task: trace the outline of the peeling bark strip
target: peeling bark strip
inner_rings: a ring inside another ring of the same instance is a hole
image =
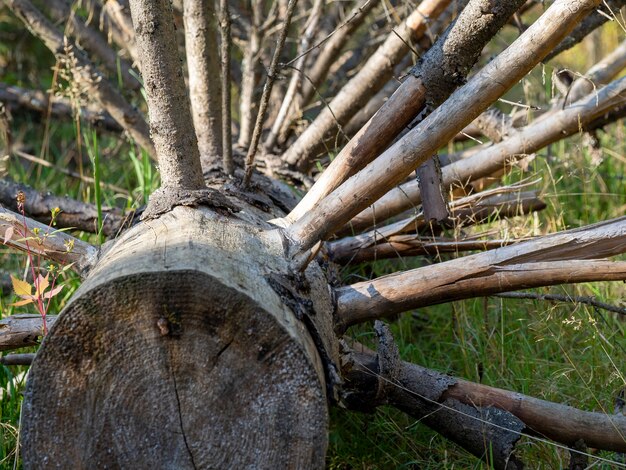
[[[484,15],[480,7],[490,7],[493,1],[473,0],[461,13],[457,19],[427,52],[398,89],[363,128],[351,139],[336,157],[296,208],[288,216],[289,220],[297,220],[346,180],[374,160],[417,115],[426,101],[437,105],[454,91],[458,85],[462,84],[469,70],[473,67],[483,48],[523,2],[523,0],[495,2],[501,4],[489,15]],[[429,91],[428,86],[432,86],[433,90]]]
[[[490,175],[509,166],[517,160],[535,152],[554,142],[575,134],[587,126],[592,126],[595,121],[613,109],[622,105],[626,99],[623,95],[626,91],[626,80],[622,78],[608,85],[594,94],[564,109],[553,114],[548,121],[539,120],[520,130],[501,142],[486,148],[467,158],[456,161],[442,168],[442,178],[445,188],[457,184],[462,187],[471,182]],[[370,227],[417,205],[422,201],[418,185],[412,181],[390,191],[378,201],[355,217],[350,223],[354,232]],[[614,119],[621,115],[608,115]],[[604,126],[613,120],[603,121]]]
[[[423,35],[426,30],[429,20],[436,18],[449,4],[451,0],[424,0],[417,8],[395,32],[391,32],[385,41],[357,74],[342,89],[339,93],[329,104],[330,111],[326,106],[306,130],[287,151],[283,156],[283,160],[289,164],[301,170],[306,170],[312,166],[327,134],[336,128],[337,122],[341,125],[345,124],[367,101],[372,93],[378,91],[391,77],[394,67],[409,51],[407,43]]]
[[[94,264],[99,250],[91,245],[64,232],[60,232],[40,223],[4,208],[0,206],[0,239],[4,241],[8,229],[12,228],[13,232],[10,239],[6,240],[5,244],[22,251],[31,251],[38,254],[44,258],[66,265],[73,263],[72,269],[83,276]],[[25,237],[19,234],[24,232],[24,224],[26,224],[26,230]],[[39,231],[36,235],[32,230]],[[25,239],[28,238],[28,247]]]
[[[507,411],[491,407],[480,407],[444,397],[448,389],[456,384],[456,379],[400,360],[396,345],[388,329],[377,321],[375,327],[379,342],[378,355],[368,351],[359,353],[350,351],[343,356],[342,372],[345,379],[346,398],[344,404],[350,408],[370,410],[375,407],[385,404],[393,406],[410,415],[497,469],[516,470],[524,467],[513,454],[515,445],[524,429],[524,423]]]
[[[207,170],[214,164],[221,160],[223,151],[222,132],[222,114],[221,91],[221,63],[218,55],[217,26],[214,0],[183,0],[183,15],[185,34],[185,43],[189,80],[189,94],[193,119],[203,170]]]
[[[141,61],[142,74],[147,98],[150,122],[151,134],[155,147],[161,175],[162,189],[176,188],[193,190],[204,188],[204,184],[197,143],[193,125],[177,47],[170,2],[166,0],[131,0],[130,5]]]
[[[626,216],[590,226],[554,234],[494,250],[388,276],[337,289],[337,330],[342,331],[354,324],[405,311],[410,309],[459,299],[475,297],[518,289],[567,283],[607,280],[626,280],[626,262],[612,262],[600,259],[626,252]]]
[[[77,60],[77,67],[72,68],[72,71],[88,96],[98,101],[103,108],[115,119],[120,126],[127,130],[132,138],[154,158],[155,151],[149,136],[148,126],[140,113],[126,101],[100,73],[90,60],[78,48],[71,46],[71,58]],[[28,0],[4,0],[5,4],[20,18],[34,35],[42,39],[44,43],[61,62],[68,59],[63,36]]]
[[[37,314],[19,314],[0,319],[0,351],[5,351],[34,346],[38,345],[43,332],[43,321],[41,315]],[[47,327],[50,328],[57,319],[57,315],[47,315],[46,318]]]
[[[437,406],[433,401],[446,405],[452,402],[460,402],[474,409],[483,410],[492,407],[514,415],[524,425],[516,431],[544,437],[571,447],[581,438],[589,446],[599,449],[620,452],[626,451],[626,416],[586,411],[520,394],[452,377],[408,362],[397,361],[394,380],[380,371],[380,357],[371,352],[352,352],[347,355],[344,371],[349,387],[359,397],[370,397],[369,403],[374,406],[387,402],[416,417],[423,416]],[[386,382],[385,394],[377,401],[371,400],[372,392],[379,382]],[[438,410],[427,425],[436,429]],[[479,423],[485,431],[492,427],[487,423]]]

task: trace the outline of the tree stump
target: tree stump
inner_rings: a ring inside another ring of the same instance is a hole
[[[54,324],[31,368],[23,409],[22,434],[25,468],[323,468],[326,448],[328,415],[323,363],[308,331],[266,280],[270,276],[289,272],[279,231],[201,209],[178,207],[156,220],[141,223],[124,234],[103,257]],[[311,290],[311,302],[317,315],[330,317],[332,311],[328,288]],[[319,286],[320,269],[313,265],[305,276]]]

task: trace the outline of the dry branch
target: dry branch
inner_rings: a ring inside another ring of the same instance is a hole
[[[603,0],[600,5],[599,9],[591,14],[574,29],[571,34],[562,41],[545,59],[546,61],[552,59],[562,52],[571,48],[583,40],[587,36],[608,21],[618,13],[621,7],[626,6],[626,0]]]
[[[547,205],[537,197],[536,192],[518,192],[510,194],[501,194],[489,197],[479,195],[455,201],[451,207],[451,216],[449,220],[440,225],[427,222],[422,214],[371,231],[357,236],[344,238],[327,244],[330,258],[341,264],[393,257],[410,256],[417,254],[437,254],[440,247],[442,252],[473,250],[485,250],[505,245],[514,242],[465,240],[448,240],[442,243],[427,237],[432,234],[441,232],[442,227],[461,227],[478,224],[492,220],[528,214],[534,211],[543,210]],[[423,238],[402,235],[422,232],[426,234]],[[468,207],[464,203],[464,199],[473,199],[478,201]]]
[[[609,112],[609,117],[615,119],[621,115],[610,115],[609,111],[621,105],[625,99],[622,95],[626,89],[626,80],[619,79],[591,96],[553,114],[548,121],[539,120],[520,130],[501,142],[479,151],[468,158],[460,159],[442,168],[442,177],[444,185],[448,187],[455,185],[464,186],[471,182],[490,175],[509,166],[517,160],[535,152],[552,143],[575,134],[587,126],[591,127],[599,119]],[[376,224],[417,205],[422,201],[418,185],[412,180],[391,191],[373,205],[355,217],[351,222],[352,230],[358,231]],[[605,120],[600,124],[608,124]]]
[[[102,7],[103,16],[101,24],[101,29],[122,49],[127,51],[133,62],[136,67],[141,68],[138,51],[135,38],[135,33],[132,22],[129,5],[127,0],[107,0]]]
[[[105,38],[99,33],[93,29],[77,16],[76,11],[72,11],[72,6],[68,0],[49,0],[45,3],[45,7],[55,21],[65,24],[66,29],[87,52],[100,59],[108,71],[111,77],[120,77],[124,88],[136,91],[140,89],[141,85],[137,78],[130,73],[132,66],[124,59],[120,57],[108,44]]]
[[[22,251],[30,251],[44,258],[66,265],[72,264],[72,269],[80,274],[85,275],[95,262],[98,254],[98,249],[91,245],[67,234],[56,230],[5,208],[0,206],[0,237],[5,238],[9,228],[13,231],[10,239],[5,241],[5,244]],[[25,234],[24,224],[27,230]]]
[[[424,34],[428,25],[428,21],[438,16],[449,4],[451,0],[425,0],[417,8],[396,31],[392,31],[385,41],[357,74],[346,84],[335,98],[329,103],[329,107],[324,108],[302,135],[289,148],[283,155],[283,160],[290,165],[302,170],[310,169],[326,135],[336,128],[337,123],[343,125],[365,104],[373,92],[377,92],[391,77],[394,67],[409,51],[408,42]]]
[[[0,83],[0,102],[4,103],[11,112],[15,112],[20,108],[46,115],[49,113],[56,118],[63,119],[72,119],[76,113],[83,119],[96,128],[100,128],[113,132],[122,132],[123,128],[113,119],[109,113],[91,104],[87,104],[76,110],[69,99],[57,96],[53,96],[49,93],[37,90],[32,90],[2,83]]]
[[[18,210],[16,196],[21,191],[25,196],[26,201],[24,207],[27,215],[43,223],[49,223],[51,218],[51,211],[56,208],[61,210],[55,218],[57,228],[72,228],[93,233],[99,233],[101,229],[97,226],[98,216],[97,209],[93,204],[84,203],[68,197],[57,196],[50,193],[41,193],[25,185],[13,182],[7,179],[0,179],[0,204],[14,211]],[[106,236],[113,236],[119,231],[125,218],[120,209],[102,206],[103,224],[101,232]]]
[[[32,4],[29,0],[4,0],[9,7],[25,24],[33,34],[41,39],[44,43],[57,57],[60,62],[76,60],[76,66],[72,65],[72,72],[85,93],[91,98],[95,99],[123,128],[127,130],[132,138],[151,155],[155,155],[154,148],[150,139],[148,127],[144,119],[138,111],[128,103],[98,71],[88,58],[78,48],[67,45],[63,36]]]
[[[617,313],[622,315],[626,315],[626,307],[619,307],[600,301],[593,297],[585,296],[575,296],[555,294],[543,294],[532,292],[507,292],[503,293],[495,294],[496,297],[514,299],[535,300],[539,300],[551,302],[561,302],[583,304],[588,305],[597,309],[602,309],[613,313]]]
[[[416,116],[427,102],[431,107],[439,104],[461,84],[469,71],[473,67],[483,48],[493,36],[505,23],[522,1],[504,2],[494,15],[484,15],[484,0],[474,1],[463,10],[456,21],[424,56],[394,94],[342,150],[299,204],[288,216],[289,220],[296,220],[300,218],[347,179],[373,161]]]
[[[626,252],[626,216],[586,227],[554,234],[494,250],[376,279],[337,289],[337,323],[339,332],[354,324],[419,307],[466,298],[470,298],[518,289],[568,283],[626,279],[626,262],[612,262],[600,259]]]
[[[203,171],[207,171],[211,166],[222,159],[223,148],[222,129],[222,101],[221,82],[218,78],[221,73],[221,65],[218,47],[214,0],[183,0],[184,13],[185,45],[189,78],[189,95],[193,120]]]
[[[37,314],[16,314],[0,320],[0,351],[11,350],[38,345],[43,332],[43,321],[41,315]],[[49,329],[58,317],[54,315],[46,315],[46,320],[47,326]]]
[[[278,62],[283,48],[297,0],[289,0],[285,18],[277,40],[265,83],[251,140],[247,153],[245,163],[245,175],[243,181],[244,188],[249,185],[254,167],[254,160],[261,135],[263,122],[264,122],[271,93],[279,66]]]
[[[231,41],[231,23],[229,6],[227,0],[220,0],[219,5],[220,47],[221,73],[222,130],[223,169],[226,174],[232,176],[234,173],[234,166],[232,153],[231,112],[231,73],[230,69]]]
[[[170,3],[165,0],[153,2],[145,0],[134,0],[130,2],[133,22],[135,29],[149,111],[151,134],[155,147],[160,169],[162,188],[167,189],[199,189],[205,187],[204,183],[197,144],[178,52]]]
[[[301,86],[300,93],[296,95],[295,102],[279,133],[284,137],[288,127],[293,121],[302,111],[302,107],[309,103],[315,92],[315,90],[323,81],[326,77],[333,63],[336,59],[348,40],[356,30],[363,23],[367,16],[378,3],[376,0],[364,0],[352,10],[348,16],[347,20],[340,25],[328,36],[324,39],[322,44],[318,43],[313,47],[323,47],[313,64],[308,69],[306,75],[308,79],[301,82]]]
[[[622,415],[609,415],[603,412],[590,412],[512,392],[456,378],[397,359],[390,365],[381,367],[381,350],[378,355],[368,351],[347,354],[345,370],[350,386],[359,397],[369,398],[372,405],[387,403],[407,411],[412,407],[416,413],[421,409],[423,414],[429,410],[437,420],[438,407],[442,412],[450,401],[457,401],[477,409],[494,407],[512,414],[523,422],[525,429],[518,430],[526,434],[541,436],[572,447],[580,439],[587,445],[598,449],[622,452],[626,449],[626,417]],[[374,390],[384,391],[375,399],[371,399]],[[483,422],[485,430],[490,427],[488,422]]]
[[[34,353],[26,353],[22,354],[11,354],[0,357],[0,364],[7,366],[27,366],[31,365],[34,359],[35,355]]]

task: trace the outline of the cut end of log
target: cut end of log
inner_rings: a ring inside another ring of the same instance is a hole
[[[205,211],[176,207],[170,214],[130,229],[107,254],[106,261],[97,266],[52,328],[31,368],[22,421],[23,458],[26,468],[43,468],[52,463],[63,468],[90,467],[132,468],[136,463],[163,468],[323,468],[327,443],[328,416],[324,372],[316,347],[304,325],[266,281],[268,273],[284,270],[282,241],[274,233]]]

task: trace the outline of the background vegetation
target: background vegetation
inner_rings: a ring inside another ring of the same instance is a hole
[[[626,325],[623,317],[580,304],[507,299],[489,297],[422,309],[401,315],[391,327],[405,359],[463,378],[582,408],[613,413],[619,396],[623,396],[626,385]],[[157,184],[158,173],[146,155],[136,154],[132,147],[76,121],[55,121],[40,115],[16,114],[10,117],[11,143],[22,155],[15,153],[2,160],[0,172],[40,190],[70,196],[88,202],[131,209],[140,207]],[[506,177],[512,182],[539,178],[542,195],[548,206],[542,213],[493,223],[470,230],[498,232],[500,237],[542,234],[624,215],[626,207],[626,131],[622,122],[599,132],[599,146],[591,146],[586,135],[579,135],[540,152],[525,171],[518,169]],[[443,468],[481,468],[482,464],[418,422],[396,411],[381,409],[371,415],[333,410],[328,466],[334,469]],[[52,55],[5,9],[0,8],[0,73],[3,82],[38,89],[46,89],[72,96],[72,83],[65,80]],[[615,20],[574,49],[532,73],[506,98],[543,107],[553,95],[552,72],[558,65],[582,73],[626,37],[624,26]],[[0,366],[0,468],[14,468],[20,405],[26,368]],[[591,283],[543,289],[537,292],[589,296],[626,308],[626,288],[620,283]],[[33,311],[27,307],[11,307],[14,297],[6,280],[8,273],[23,277],[26,257],[0,247],[2,279],[1,316]],[[529,439],[523,447],[528,462],[543,462],[535,468],[562,468],[568,460],[567,450]],[[432,259],[396,260],[366,265],[341,273],[347,278],[364,279],[395,271],[398,263],[418,264],[435,262],[437,257]],[[52,301],[51,314],[60,311],[79,284],[69,273],[62,280],[65,289]],[[103,184],[100,196],[86,177],[94,176],[95,155]],[[505,31],[492,44],[494,54],[509,43],[514,33]],[[360,328],[350,333],[361,342],[373,344],[370,329]],[[84,233],[81,237],[98,244],[97,236]],[[24,154],[43,160],[45,165],[24,159]],[[599,454],[612,460],[625,461],[615,454]],[[512,106],[501,102],[502,109],[509,112]],[[595,464],[595,468],[609,468],[608,464]],[[68,169],[79,177],[67,177]]]

